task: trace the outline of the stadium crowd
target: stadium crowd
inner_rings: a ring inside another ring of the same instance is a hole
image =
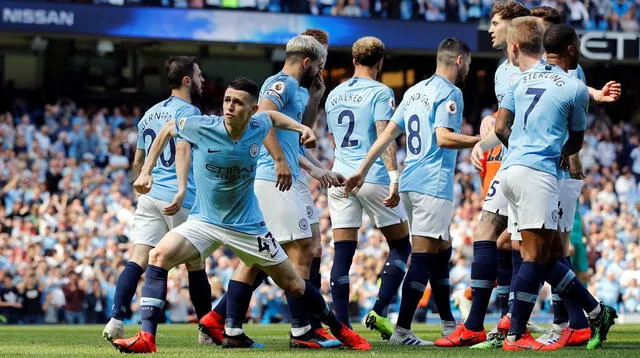
[[[489,22],[489,13],[494,0],[38,0],[52,2],[68,2],[120,6],[154,6],[184,8],[218,8],[293,13],[305,13],[315,15],[423,20],[431,22],[443,21],[450,22]],[[634,32],[640,28],[640,14],[636,11],[640,5],[640,0],[526,0],[522,2],[529,8],[540,6],[550,6],[559,10],[567,22],[578,28]]]
[[[126,251],[129,246],[137,195],[132,189],[130,166],[137,139],[136,124],[143,111],[138,106],[109,108],[79,107],[71,100],[61,100],[42,109],[14,106],[13,112],[0,113],[0,320],[7,323],[102,323],[110,316],[117,277],[127,260]],[[640,133],[630,124],[613,122],[600,107],[595,106],[591,113],[581,156],[586,178],[580,203],[591,274],[588,289],[606,303],[628,313],[640,311],[640,252],[638,225],[640,221]],[[469,151],[462,151],[458,157],[455,192],[458,207],[450,228],[454,253],[451,263],[451,286],[454,291],[463,290],[470,284],[470,267],[473,250],[471,236],[482,206],[479,176],[469,161]],[[387,254],[384,236],[365,217],[365,224],[359,232],[359,245],[350,274],[352,283],[350,307],[352,317],[358,320],[372,308],[378,289],[378,274]],[[249,320],[265,323],[287,321],[288,311],[283,292],[273,285],[263,284],[254,296],[248,315]],[[170,272],[166,320],[172,322],[196,321],[187,287],[187,270],[182,266]],[[329,303],[329,275],[332,257],[332,237],[326,194],[309,178],[320,219],[323,248],[322,271],[322,290]],[[240,260],[221,247],[208,258],[207,266],[214,302],[224,293],[233,272]],[[322,110],[316,129],[320,141],[315,153],[329,168],[333,160],[333,143]],[[427,288],[415,319],[424,320],[431,307]],[[131,308],[131,322],[139,322],[140,285]],[[540,294],[538,310],[550,310],[550,294]],[[400,164],[405,158],[404,140],[401,136],[398,155]],[[462,132],[473,135],[474,128],[466,122]],[[390,313],[398,310],[397,301],[390,308]],[[492,109],[484,109],[483,115],[493,113]]]

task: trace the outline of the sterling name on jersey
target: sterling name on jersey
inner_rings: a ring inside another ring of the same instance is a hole
[[[261,235],[267,230],[254,191],[254,181],[256,174],[259,152],[263,141],[272,125],[270,118],[266,113],[257,113],[251,119],[241,138],[234,142],[229,135],[224,123],[224,118],[219,116],[197,116],[180,119],[176,124],[178,137],[192,144],[193,162],[196,190],[196,200],[189,217],[229,229],[249,234]]]
[[[449,128],[458,133],[462,123],[463,99],[461,90],[442,76],[436,75],[413,86],[407,91],[392,118],[393,122],[405,130],[406,136],[407,157],[405,161],[405,167],[401,175],[399,191],[404,192],[418,192],[423,194],[448,200],[453,200],[453,181],[457,154],[457,150],[438,147],[435,130],[439,127]]]
[[[589,101],[589,96],[587,88],[583,83],[556,66],[542,63],[538,63],[532,68],[522,73],[518,80],[507,94],[500,106],[515,114],[514,122],[509,140],[509,149],[503,161],[503,168],[515,165],[521,165],[557,176],[561,151],[569,130],[574,131],[584,131],[586,127],[586,119]]]
[[[172,96],[166,100],[155,105],[148,110],[141,119],[138,124],[138,132],[137,149],[144,150],[147,155],[152,144],[156,137],[167,122],[173,120],[177,120],[184,117],[200,115],[200,110],[196,107],[180,98]],[[148,195],[154,198],[168,202],[172,202],[173,198],[177,191],[178,187],[175,168],[176,148],[176,141],[172,138],[167,146],[161,154],[152,172],[153,185]],[[187,193],[183,202],[182,206],[188,209],[192,207],[195,197],[195,187],[192,170],[188,178]]]
[[[292,118],[298,122],[302,122],[302,117],[309,98],[308,91],[300,86],[297,80],[291,76],[281,72],[266,79],[261,89],[260,99],[265,98],[271,100],[277,107],[278,111]],[[290,167],[294,181],[300,173],[298,154],[300,150],[299,145],[299,134],[296,132],[276,129],[277,138],[283,150],[286,159]],[[265,147],[261,147],[256,178],[261,180],[276,181],[275,166],[273,159],[269,154]]]
[[[354,77],[338,86],[329,94],[325,104],[328,127],[334,138],[335,146],[335,160],[332,170],[347,177],[357,172],[368,151],[378,137],[374,121],[389,121],[393,114],[394,108],[394,95],[392,90],[384,84],[371,79]],[[378,158],[374,163],[364,182],[388,185],[390,180],[382,159]]]

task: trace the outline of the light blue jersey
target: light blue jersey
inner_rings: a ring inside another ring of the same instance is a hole
[[[434,76],[411,87],[405,94],[402,101],[393,116],[392,121],[405,130],[406,136],[407,157],[405,161],[405,167],[400,178],[399,192],[417,192],[427,195],[453,201],[453,193],[454,173],[456,164],[457,150],[438,147],[435,130],[439,127],[449,128],[456,132],[460,132],[462,122],[463,102],[462,91],[446,79],[438,75]]]
[[[514,122],[509,140],[509,149],[503,161],[502,168],[507,168],[514,165],[519,165],[542,171],[557,176],[561,151],[569,130],[574,131],[584,131],[586,126],[586,119],[589,101],[589,96],[587,88],[584,84],[556,66],[540,63],[523,73],[504,98],[501,106],[515,114]]]
[[[196,107],[180,98],[172,96],[166,100],[159,103],[150,108],[144,115],[138,124],[138,132],[137,149],[144,150],[147,155],[153,142],[166,122],[189,116],[200,115],[200,110]],[[153,184],[152,188],[148,195],[154,198],[168,202],[171,202],[178,189],[175,167],[176,149],[176,143],[175,139],[171,138],[168,145],[160,156],[152,172]],[[188,178],[187,189],[187,193],[183,202],[182,206],[188,209],[192,207],[195,197],[195,187],[192,172]]]
[[[284,73],[281,72],[266,79],[261,89],[260,99],[266,98],[272,101],[277,107],[278,111],[294,119],[300,123],[309,98],[308,91],[300,86],[296,79]],[[298,157],[300,149],[299,133],[291,131],[285,131],[276,129],[276,134],[292,173],[294,182],[300,172]],[[265,147],[261,147],[256,178],[257,179],[272,181],[276,182],[275,165],[273,159],[269,154]]]
[[[581,66],[578,64],[576,68],[576,69],[568,71],[569,75],[579,80],[586,85],[586,77],[584,72]],[[560,168],[558,168],[558,179],[570,179],[571,177],[568,171],[566,171]],[[568,134],[567,132],[567,136],[565,139],[565,144],[568,138]]]
[[[375,121],[389,121],[393,115],[394,107],[394,93],[388,86],[372,79],[355,77],[337,86],[328,96],[325,105],[329,130],[333,136],[335,144],[335,161],[332,170],[347,177],[357,172],[371,147],[377,138]],[[364,181],[369,183],[388,185],[390,180],[382,159],[377,158]]]
[[[254,184],[260,147],[273,123],[266,113],[258,113],[253,116],[240,140],[234,142],[229,135],[224,123],[224,118],[219,116],[195,116],[182,119],[176,123],[178,137],[192,144],[193,162],[196,190],[196,200],[189,217],[229,229],[253,235],[260,235],[267,231],[254,191]]]
[[[513,85],[518,78],[521,73],[520,69],[516,66],[510,64],[508,60],[506,60],[500,64],[495,73],[494,78],[494,85],[495,93],[497,100],[499,108],[502,101],[512,85]]]

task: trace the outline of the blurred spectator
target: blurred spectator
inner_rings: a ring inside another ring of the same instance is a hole
[[[65,323],[68,324],[83,324],[86,322],[86,318],[84,308],[85,291],[78,274],[72,271],[69,275],[69,281],[62,289],[64,293],[66,303],[64,307]]]

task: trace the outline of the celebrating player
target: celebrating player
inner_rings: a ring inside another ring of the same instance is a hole
[[[393,333],[393,326],[385,316],[386,309],[397,292],[405,273],[407,260],[411,250],[406,214],[399,204],[397,163],[395,141],[391,141],[385,152],[373,164],[362,187],[356,194],[345,197],[341,188],[334,187],[329,190],[328,201],[333,231],[334,249],[334,258],[331,274],[331,291],[334,308],[339,319],[346,324],[349,320],[348,306],[350,285],[349,272],[357,245],[357,230],[361,227],[363,210],[386,237],[390,251],[382,272],[380,290],[372,311],[367,316],[366,323],[369,328],[378,330],[384,339],[389,339]],[[386,128],[394,112],[394,95],[391,89],[376,80],[382,68],[384,56],[384,44],[376,37],[363,37],[353,44],[352,53],[355,70],[353,77],[335,88],[329,95],[325,105],[329,130],[333,136],[335,144],[335,162],[332,170],[345,176],[351,175],[357,171],[375,140]]]
[[[124,337],[123,319],[128,311],[140,277],[147,266],[150,251],[166,233],[184,222],[195,200],[195,187],[191,173],[188,180],[179,185],[176,178],[176,162],[185,159],[180,157],[185,152],[176,152],[176,142],[172,139],[168,148],[165,149],[151,173],[152,180],[155,184],[150,192],[139,197],[134,219],[133,245],[129,253],[129,260],[117,281],[112,317],[103,330],[103,337],[110,341]],[[192,100],[201,95],[203,79],[200,69],[194,57],[178,56],[169,59],[166,66],[168,81],[171,88],[171,97],[155,105],[146,112],[138,124],[138,140],[133,165],[136,176],[140,173],[146,154],[162,128],[168,121],[200,114],[199,109],[191,104]],[[187,266],[189,273],[189,291],[197,316],[201,318],[210,311],[211,303],[210,285],[203,265],[199,263]],[[211,339],[201,332],[199,338],[199,343],[211,343]]]
[[[410,345],[431,345],[434,343],[418,338],[410,329],[414,313],[429,281],[443,325],[443,335],[448,335],[456,326],[450,309],[449,262],[451,251],[449,240],[449,227],[453,214],[453,188],[457,149],[471,147],[479,141],[478,137],[459,134],[462,122],[463,101],[461,91],[455,84],[465,80],[471,59],[469,47],[459,39],[447,38],[441,42],[438,48],[436,73],[431,77],[413,86],[408,90],[386,129],[378,138],[369,151],[358,172],[345,181],[344,195],[357,194],[375,161],[385,150],[388,144],[405,131],[407,138],[407,157],[400,181],[401,200],[408,215],[412,239],[411,262],[403,284],[401,305],[396,328],[390,339],[392,343]]]
[[[195,171],[196,202],[187,221],[168,233],[152,251],[142,291],[142,329],[134,338],[114,340],[114,344],[119,350],[129,353],[148,353],[156,351],[155,340],[158,319],[165,303],[168,270],[181,263],[197,264],[203,262],[209,254],[221,245],[229,248],[249,266],[254,265],[268,274],[288,295],[301,299],[308,311],[318,316],[345,345],[360,350],[370,350],[368,342],[340,322],[328,308],[320,292],[298,275],[280,245],[265,225],[253,187],[258,165],[260,146],[272,126],[297,133],[302,143],[316,145],[313,131],[280,112],[272,111],[257,114],[258,86],[250,80],[239,78],[231,82],[225,93],[223,105],[224,116],[194,116],[168,122],[159,135],[135,184],[136,189],[143,192],[148,191],[152,183],[150,173],[159,154],[171,137],[179,137],[178,149],[185,152],[185,161],[177,165],[178,182],[187,180],[192,148]],[[242,329],[228,326],[224,338],[250,343]],[[256,270],[253,275],[248,282],[254,282]]]

